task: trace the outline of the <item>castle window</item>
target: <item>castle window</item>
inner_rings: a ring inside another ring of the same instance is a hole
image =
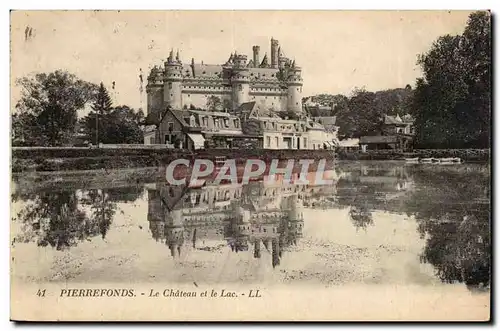
[[[203,71],[202,74],[206,74],[206,71]]]
[[[243,90],[242,85],[243,84],[239,84],[238,89],[239,87],[239,91],[242,91]]]
[[[171,89],[172,87],[172,82],[169,82],[168,84],[168,88]]]
[[[190,97],[190,94],[188,94],[188,97]]]

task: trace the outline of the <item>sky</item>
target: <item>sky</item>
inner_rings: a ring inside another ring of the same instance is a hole
[[[462,34],[470,11],[119,11],[13,11],[11,15],[11,100],[14,105],[19,96],[19,89],[14,85],[15,79],[38,72],[49,72],[58,69],[68,70],[83,79],[96,83],[103,82],[112,93],[114,105],[125,104],[135,108],[146,108],[145,91],[141,95],[139,74],[141,68],[145,79],[151,66],[161,64],[168,56],[170,49],[179,50],[181,61],[190,63],[191,59],[208,64],[223,64],[234,50],[252,57],[252,45],[260,45],[261,58],[267,52],[270,57],[270,38],[278,39],[285,56],[295,60],[301,66],[304,83],[303,97],[321,93],[348,94],[356,87],[363,87],[371,91],[414,85],[416,78],[423,75],[416,63],[417,55],[426,52],[439,36],[447,34]],[[31,37],[25,37],[26,26],[32,29]],[[110,88],[114,80],[115,90]]]

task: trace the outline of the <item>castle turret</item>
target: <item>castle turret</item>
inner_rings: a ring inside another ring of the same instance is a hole
[[[271,38],[271,67],[274,68],[278,68],[279,56],[279,41],[274,39],[275,38]]]
[[[259,58],[260,46],[255,45],[252,49],[253,49],[253,61],[254,67],[258,67],[259,65]]]
[[[182,64],[179,58],[178,51],[175,60],[173,54],[173,50],[171,50],[168,58],[165,64],[164,92],[165,106],[170,106],[174,109],[182,110],[182,99],[181,95],[182,89]]]
[[[247,56],[243,55],[235,54],[233,62],[234,62],[232,72],[231,85],[232,83],[233,105],[233,109],[237,109],[241,104],[249,101],[250,84],[249,71],[247,67]]]
[[[163,87],[164,83],[163,78],[163,73],[158,66],[154,66],[151,70],[148,77],[148,82],[146,87],[147,99],[147,114],[154,114],[153,116],[158,119],[160,113],[164,106],[164,100]]]
[[[301,68],[296,65],[294,60],[288,71],[288,76],[287,81],[288,91],[287,110],[295,112],[302,112],[302,99],[301,97],[302,93],[302,89],[303,83],[301,75]]]

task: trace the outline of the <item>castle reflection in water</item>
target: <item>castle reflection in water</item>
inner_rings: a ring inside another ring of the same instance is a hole
[[[333,180],[333,184],[325,185],[307,185],[298,181],[298,175],[293,177],[291,183],[284,184],[282,178],[276,177],[274,183],[267,180],[245,184],[214,185],[209,183],[196,188],[191,188],[184,186],[171,186],[164,183],[146,185],[148,197],[148,219],[151,233],[155,240],[164,243],[170,250],[172,257],[178,258],[189,245],[196,249],[198,242],[208,240],[224,240],[234,253],[252,249],[255,258],[260,258],[263,249],[272,253],[272,267],[279,265],[281,256],[287,247],[297,244],[301,237],[304,225],[303,204],[312,196],[336,197],[336,185],[337,173],[333,170],[324,174],[324,178]]]

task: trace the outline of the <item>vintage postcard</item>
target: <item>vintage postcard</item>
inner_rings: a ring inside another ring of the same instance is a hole
[[[11,320],[20,321],[490,321],[491,275],[491,93],[492,67],[491,12],[484,10],[466,11],[13,11],[11,15],[11,191],[10,246]]]

